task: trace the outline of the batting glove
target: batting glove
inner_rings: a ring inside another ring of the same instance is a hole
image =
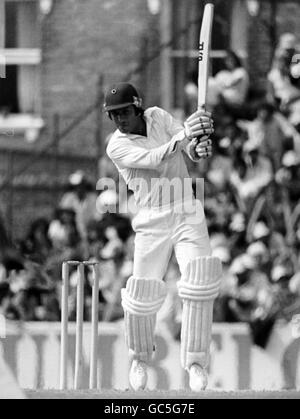
[[[196,162],[197,161],[201,159],[206,159],[212,157],[213,152],[211,139],[207,136],[204,136],[199,140],[195,138],[191,141],[189,143],[187,149],[187,153],[191,159],[192,160]]]
[[[213,121],[209,112],[201,111],[197,111],[188,118],[184,124],[185,130],[185,134],[186,138],[190,141],[196,138],[200,138],[204,136],[209,136],[214,133]]]

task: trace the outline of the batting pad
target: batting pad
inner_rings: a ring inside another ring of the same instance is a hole
[[[220,260],[215,257],[200,257],[190,262],[185,273],[178,284],[179,295],[183,302],[182,320],[181,341],[181,359],[182,367],[186,369],[190,368],[192,364],[196,363],[205,368],[208,366],[211,337],[211,332],[213,320],[213,309],[214,301],[218,296],[220,287],[222,271],[222,265]]]
[[[166,287],[163,281],[155,279],[144,279],[131,277],[127,282],[126,288],[121,290],[122,296],[122,305],[124,310],[125,332],[126,343],[129,349],[132,359],[137,359],[146,362],[151,359],[154,348],[154,332],[156,320],[156,315],[165,300],[166,292]]]

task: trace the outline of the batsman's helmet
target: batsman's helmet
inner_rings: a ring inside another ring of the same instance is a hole
[[[139,95],[135,87],[128,83],[118,83],[111,86],[108,90],[105,96],[104,105],[104,111],[108,112],[127,107],[128,106],[133,105],[140,109],[142,108],[142,100]]]

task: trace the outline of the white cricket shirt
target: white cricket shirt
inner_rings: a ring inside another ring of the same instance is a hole
[[[174,119],[169,113],[158,107],[153,107],[146,110],[144,116],[147,127],[147,137],[134,134],[124,134],[117,130],[112,136],[107,147],[107,154],[116,166],[128,186],[134,193],[137,207],[160,208],[164,208],[193,200],[192,180],[189,175],[183,155],[185,149],[188,143],[183,132],[183,127],[180,122]]]

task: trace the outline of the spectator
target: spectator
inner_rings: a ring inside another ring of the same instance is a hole
[[[39,218],[34,221],[30,227],[28,234],[24,241],[21,241],[20,245],[20,249],[23,255],[31,260],[41,264],[45,263],[46,260],[52,248],[52,244],[48,235],[49,223],[45,218]]]
[[[223,274],[221,286],[219,296],[216,302],[214,309],[214,322],[224,322],[226,317],[227,307],[227,300],[228,296],[233,294],[236,285],[235,283],[235,279],[229,270],[230,266],[231,258],[230,249],[226,246],[220,245],[213,249],[213,256],[219,257],[222,262],[223,268]]]
[[[98,198],[96,203],[98,211],[101,215],[101,219],[99,222],[99,227],[103,233],[109,227],[113,227],[117,230],[118,237],[122,242],[126,242],[126,241],[132,233],[132,229],[130,220],[126,214],[119,214],[117,209],[119,204],[117,195],[115,191],[110,190],[106,190],[101,193]]]
[[[235,113],[239,111],[241,107],[245,105],[246,100],[249,90],[250,85],[248,72],[244,67],[241,60],[234,51],[228,50],[225,60],[226,69],[219,72],[215,77],[216,78],[209,80],[216,99],[211,99],[213,105],[222,104],[231,112]]]
[[[79,233],[77,229],[76,220],[76,215],[74,210],[66,208],[57,208],[54,219],[50,222],[49,229],[48,233],[53,245],[55,249],[59,250],[67,246],[75,246],[79,243],[80,239]]]
[[[299,271],[292,277],[289,283],[289,288],[290,292],[299,298],[300,296],[300,271]],[[300,300],[299,302],[299,307],[300,305]],[[299,313],[300,311],[300,306],[299,308]]]
[[[225,126],[223,132],[224,136],[217,143],[216,147],[218,147],[217,152],[212,159],[207,176],[208,180],[213,183],[218,190],[221,191],[229,184],[235,160],[239,157],[239,150],[241,149],[244,142],[243,133],[235,123],[232,122]]]
[[[59,321],[60,317],[59,308],[59,304],[55,287],[52,283],[50,278],[48,277],[40,266],[32,262],[28,261],[24,264],[24,269],[18,272],[15,271],[11,272],[9,279],[10,286],[13,296],[11,299],[12,305],[16,308],[19,313],[20,317],[19,319],[25,321]]]
[[[6,229],[5,230],[4,219],[3,221],[1,214],[0,217],[0,256],[2,257],[6,249],[9,247],[10,243]]]
[[[193,71],[188,75],[187,82],[184,88],[185,98],[185,105],[184,110],[186,115],[189,115],[194,112],[198,105],[198,70],[194,71]]]
[[[101,252],[101,257],[104,259],[112,259],[116,260],[123,257],[123,244],[120,238],[119,237],[117,230],[114,226],[107,226],[105,229],[104,234],[107,241],[103,248]]]
[[[273,172],[271,162],[261,154],[259,142],[249,141],[244,145],[245,159],[245,166],[242,172],[234,171],[230,179],[231,183],[236,190],[240,199],[244,202],[245,205],[251,204],[258,195],[271,181],[273,176]]]
[[[11,287],[10,281],[11,273],[18,273],[24,269],[24,261],[22,256],[20,252],[14,247],[9,239],[5,226],[4,221],[0,216],[0,310],[1,314],[5,315],[7,318],[18,319],[21,317],[18,308],[14,307],[11,301],[13,294]]]
[[[254,259],[256,267],[256,269],[258,269],[266,275],[269,274],[270,260],[270,253],[267,246],[263,243],[264,242],[259,240],[250,244],[247,249],[247,254]]]
[[[289,197],[291,200],[293,207],[299,202],[300,190],[300,160],[294,151],[290,151],[285,153],[282,159],[282,163],[280,168],[276,174],[276,179],[277,183],[286,189],[289,193]]]
[[[281,107],[283,107],[295,97],[299,96],[299,90],[292,81],[291,66],[293,57],[296,50],[296,37],[292,34],[283,34],[276,49],[272,67],[268,75],[269,89],[269,97],[274,99],[277,104]]]
[[[64,194],[60,202],[59,207],[63,209],[73,210],[76,215],[76,222],[77,228],[82,239],[86,240],[87,231],[86,229],[89,222],[92,220],[98,219],[98,215],[96,209],[96,202],[97,196],[95,191],[93,191],[93,187],[84,172],[80,171],[77,171],[70,176],[69,181],[69,191]]]
[[[275,115],[275,108],[271,103],[265,102],[259,106],[257,118],[253,122],[248,125],[249,141],[253,143],[257,142],[263,155],[271,160],[274,172],[279,169],[285,148],[285,142],[286,138],[281,124]]]
[[[76,224],[75,214],[73,210],[59,208],[56,212],[54,219],[50,222],[49,231],[49,237],[53,246],[52,251],[49,255],[45,264],[45,269],[48,275],[56,282],[61,279],[61,264],[67,260],[85,260],[88,256],[88,245],[81,240]]]
[[[88,224],[87,229],[87,252],[88,258],[95,259],[93,260],[99,261],[101,258],[101,252],[106,242],[106,240],[103,234],[103,232],[99,225],[99,222],[95,221],[92,221]]]
[[[289,322],[295,314],[300,314],[299,298],[298,294],[297,289],[294,284],[293,268],[288,261],[277,261],[274,265],[271,275],[271,279],[273,283],[273,287],[274,299],[277,319],[285,320]]]
[[[286,58],[287,65],[289,65],[296,51],[297,45],[297,40],[296,36],[292,33],[286,32],[281,35],[279,41],[277,49],[280,51],[282,51]]]
[[[249,323],[251,330],[254,343],[262,347],[266,346],[275,321],[273,306],[274,301],[269,282],[266,276],[258,270],[255,260],[247,255],[244,255],[237,258],[233,263],[230,269],[232,273],[236,278],[236,289],[231,291],[231,294],[228,295],[228,310],[227,315],[229,320]]]

